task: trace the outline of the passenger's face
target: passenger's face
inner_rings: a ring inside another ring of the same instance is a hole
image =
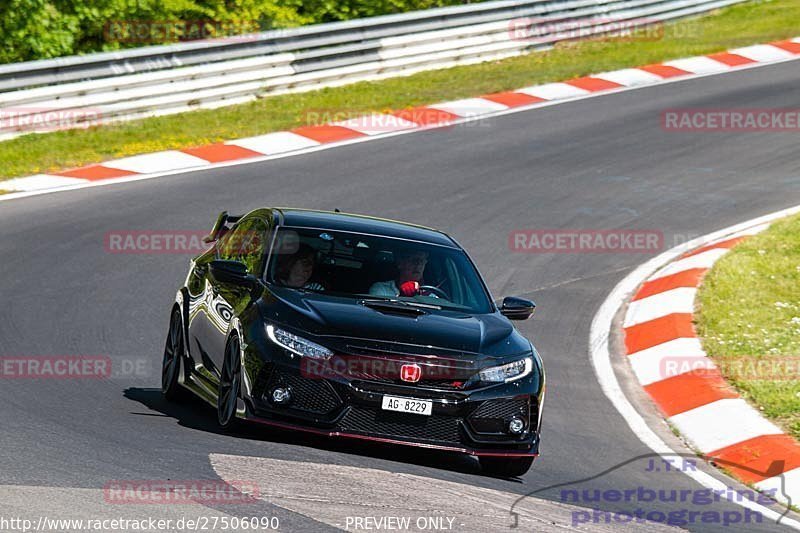
[[[294,262],[289,272],[287,283],[290,287],[298,288],[304,286],[310,278],[313,272],[313,260],[310,258],[301,258]]]
[[[397,264],[399,272],[399,281],[402,283],[408,281],[420,281],[423,275],[428,259],[428,255],[424,252],[415,252],[407,256],[404,256],[399,259]]]

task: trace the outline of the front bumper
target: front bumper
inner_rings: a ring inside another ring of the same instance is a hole
[[[374,381],[310,378],[301,375],[296,367],[267,363],[256,370],[245,398],[246,418],[257,423],[326,436],[351,438],[449,451],[481,456],[525,457],[538,455],[541,394],[541,385],[533,375],[514,382],[470,390],[446,390],[441,388]],[[432,401],[431,416],[384,411],[381,407],[382,397],[388,395]],[[289,387],[294,401],[287,405],[275,405],[271,399],[271,392],[277,387]],[[519,435],[509,434],[506,423],[515,416],[525,419],[525,431]]]

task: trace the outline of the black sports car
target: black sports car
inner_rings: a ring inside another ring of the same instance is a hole
[[[545,377],[539,353],[508,321],[531,317],[535,305],[526,299],[507,297],[498,309],[470,258],[454,240],[442,232],[424,227],[352,214],[264,207],[241,217],[221,213],[207,241],[212,247],[193,260],[185,283],[176,294],[163,361],[162,388],[167,399],[175,399],[187,389],[216,407],[220,426],[227,431],[243,420],[331,436],[349,437],[461,452],[478,456],[484,472],[511,477],[527,472],[538,452]]]

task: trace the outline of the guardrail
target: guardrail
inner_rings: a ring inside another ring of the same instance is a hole
[[[79,127],[94,123],[138,118],[241,103],[271,94],[300,91],[409,74],[425,70],[500,59],[548,47],[560,41],[632,30],[738,3],[745,0],[520,0],[489,2],[274,31],[229,38],[141,48],[122,51],[4,65],[0,69],[0,138],[53,129],[50,123],[43,125],[42,113],[61,113],[67,127]]]

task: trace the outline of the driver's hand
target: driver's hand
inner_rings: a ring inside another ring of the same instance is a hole
[[[416,281],[407,281],[399,286],[399,296],[410,297],[416,296],[419,292],[419,283]]]

